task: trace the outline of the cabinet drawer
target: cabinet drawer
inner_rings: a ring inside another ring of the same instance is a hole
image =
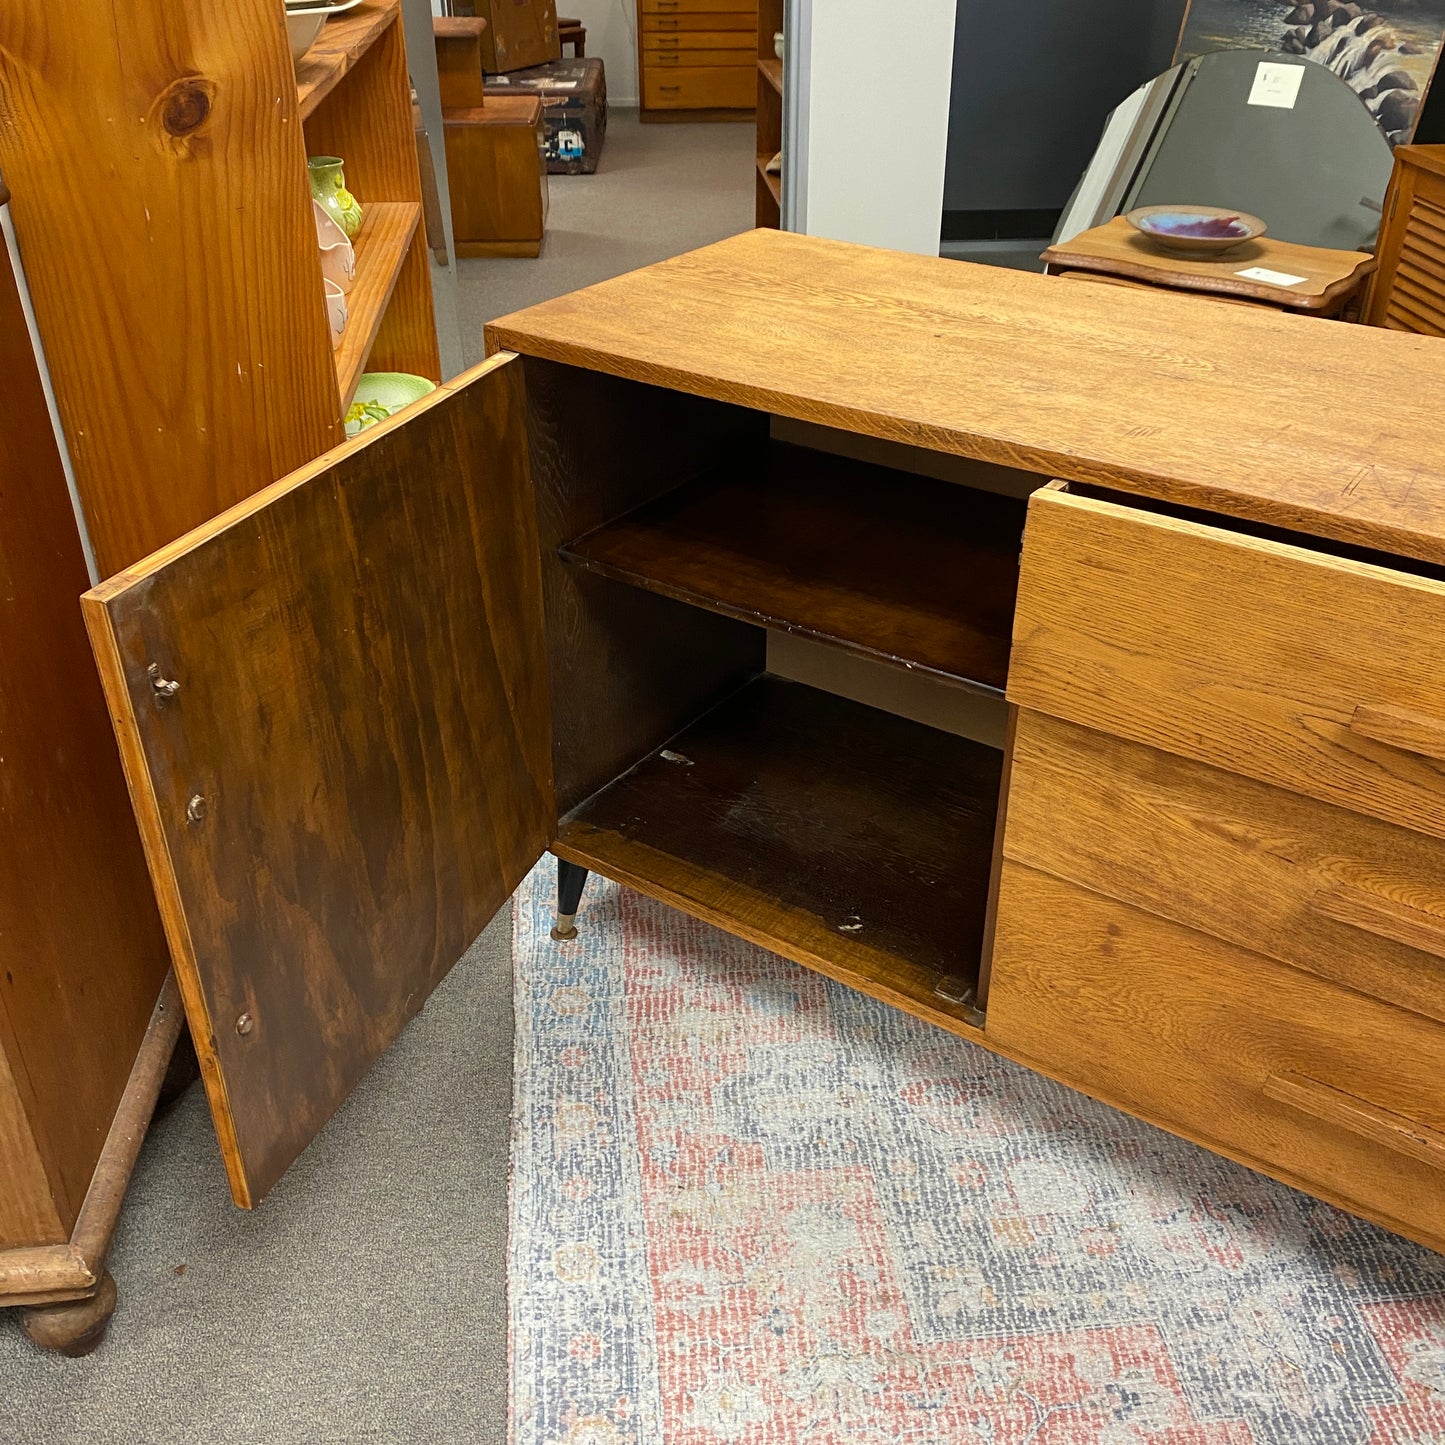
[[[751,108],[756,102],[756,68],[750,65],[734,67],[713,66],[645,67],[643,83],[643,99],[645,107],[658,109],[727,108]]]
[[[987,1034],[999,1047],[1062,1081],[1437,1249],[1445,1249],[1445,1029],[1431,1020],[1384,1005],[1007,860],[1003,868]]]
[[[1445,843],[1246,778],[1022,709],[1015,730],[1003,851],[1011,859],[1379,998],[1445,1022]]]
[[[730,44],[756,49],[756,24],[750,13],[706,11],[694,12],[655,14],[644,13],[641,17],[641,27],[645,44],[664,36],[698,34],[726,34]]]
[[[645,65],[648,69],[659,68],[673,69],[679,67],[730,67],[745,66],[751,73],[754,59],[751,51],[746,49],[703,49],[685,50],[649,47],[645,54]]]
[[[1026,536],[1007,695],[1015,702],[1445,838],[1445,582],[1049,488],[1032,497]]]
[[[692,14],[723,13],[738,15],[748,20],[751,27],[756,29],[757,5],[756,0],[641,0],[640,11],[645,16],[667,16]]]

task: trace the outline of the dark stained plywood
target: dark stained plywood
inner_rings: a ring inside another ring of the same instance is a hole
[[[875,995],[951,1027],[971,1017],[933,992],[946,979],[954,997],[978,979],[1002,762],[999,751],[796,683],[765,675],[742,689],[564,819],[554,849],[564,858],[590,866]]]
[[[704,477],[569,545],[564,557],[599,574],[759,625],[838,645],[877,660],[1002,690],[1006,680],[1026,504],[1019,500],[788,445],[772,444],[761,452],[746,452]]]
[[[166,946],[77,599],[89,584],[77,527],[11,265],[0,241],[0,375],[5,381],[0,427],[0,764],[0,1099],[0,1249],[68,1240],[141,1043],[167,968]]]
[[[1242,306],[1186,304],[1170,293],[1074,284],[1058,278],[881,250],[760,229],[493,321],[487,344],[834,427],[1072,480],[1092,482],[1427,560],[1445,561],[1445,453],[1437,442],[1444,355],[1441,339],[1342,325]],[[1368,407],[1332,404],[1324,398],[1356,396],[1368,376]]]
[[[521,365],[500,358],[248,501],[87,596],[86,605],[236,1201],[254,1205],[305,1147],[513,890],[545,846],[554,825],[535,519],[526,469]],[[149,667],[180,690],[159,704]]]

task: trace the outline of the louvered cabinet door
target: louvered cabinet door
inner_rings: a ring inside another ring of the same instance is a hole
[[[1378,245],[1379,267],[1371,291],[1365,319],[1367,324],[1426,335],[1445,336],[1445,145],[1399,147],[1395,154],[1395,166]]]

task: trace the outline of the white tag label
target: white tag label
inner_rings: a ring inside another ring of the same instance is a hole
[[[1249,105],[1291,109],[1295,107],[1304,75],[1304,66],[1260,61],[1248,101]]]
[[[1305,282],[1308,278],[1259,267],[1253,267],[1236,272],[1237,276],[1271,285],[1292,286]]]

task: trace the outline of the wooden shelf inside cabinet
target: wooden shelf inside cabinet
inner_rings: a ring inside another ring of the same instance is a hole
[[[1026,505],[1023,501],[775,442],[761,456],[745,455],[563,548],[567,561],[617,580],[765,627],[784,630],[982,690],[1002,691],[1006,680]]]
[[[763,58],[758,60],[758,69],[762,76],[781,98],[783,91],[783,66],[781,61],[775,58]]]
[[[327,21],[315,43],[298,64],[296,71],[299,110],[303,121],[315,110],[399,15],[399,0],[363,0],[362,4]]]
[[[334,353],[343,413],[350,404],[384,316],[421,217],[421,205],[413,202],[372,202],[365,206],[363,226],[356,239],[356,273],[348,299],[348,317],[340,348]]]
[[[705,918],[728,920],[728,928],[853,986],[955,1030],[977,1018],[961,999],[977,981],[1002,763],[997,750],[814,689],[766,675],[753,681],[564,819],[554,852]]]
[[[759,155],[757,159],[757,169],[759,175],[772,194],[773,198],[780,206],[782,191],[780,176],[769,172],[766,168],[772,158]]]

